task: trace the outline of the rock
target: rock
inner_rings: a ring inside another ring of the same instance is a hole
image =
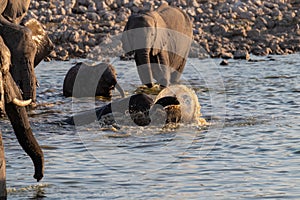
[[[74,7],[72,10],[73,13],[78,14],[83,14],[87,12],[87,8],[84,6],[77,6],[79,7]]]
[[[58,55],[61,60],[68,60],[69,58],[69,54],[67,50],[63,49],[62,50],[58,52]]]
[[[88,12],[86,17],[88,17],[86,18],[93,22],[97,22],[100,21],[100,17],[97,13],[93,12]]]
[[[195,0],[188,0],[187,2],[187,6],[196,8],[199,7],[199,3]]]
[[[255,19],[255,14],[250,11],[244,11],[246,12],[239,13],[238,17],[242,19],[245,19],[249,21],[254,21]]]
[[[88,5],[87,10],[89,12],[96,12],[97,11],[97,7],[95,3],[93,1],[92,3]]]
[[[230,52],[223,52],[222,50],[221,58],[226,59],[232,59],[233,58],[233,54]]]
[[[115,0],[105,0],[105,4],[109,7],[113,7],[114,1]]]
[[[212,33],[216,35],[225,36],[227,34],[228,28],[228,27],[222,24],[216,24],[212,26],[211,31]]]
[[[225,36],[229,38],[232,38],[237,36],[246,37],[247,35],[246,30],[242,27],[238,27],[240,28],[236,28],[227,32]]]
[[[272,14],[272,18],[275,20],[281,21],[283,19],[283,15],[281,11],[277,8],[274,8]]]
[[[255,38],[260,37],[260,30],[258,29],[254,29],[247,31],[247,37],[252,39]]]
[[[77,31],[73,31],[73,33],[72,31],[68,38],[69,41],[74,43],[78,43],[81,39],[81,38],[78,32]]]
[[[106,1],[101,1],[103,0],[99,1],[95,1],[97,10],[100,11],[109,9],[108,8],[108,7],[105,2]]]
[[[248,51],[244,50],[238,50],[234,52],[234,54],[233,58],[236,59],[242,59],[249,60],[250,59],[250,55],[249,55]]]

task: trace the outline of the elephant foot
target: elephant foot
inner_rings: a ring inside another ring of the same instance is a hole
[[[139,86],[135,91],[135,93],[143,93],[147,94],[156,95],[160,93],[160,91],[161,91],[165,88],[162,88],[159,84],[155,84],[150,88],[145,85]]]

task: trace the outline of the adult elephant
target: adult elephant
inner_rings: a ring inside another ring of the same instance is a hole
[[[192,24],[187,14],[178,8],[169,6],[164,4],[155,11],[137,15],[130,16],[124,30],[122,37],[123,50],[128,54],[135,53],[135,60],[141,82],[149,87],[149,88],[153,86],[153,78],[162,86],[167,86],[171,84],[177,83],[184,69],[191,44],[193,32],[192,31]]]
[[[37,83],[35,75],[34,68],[40,61],[52,51],[53,45],[40,23],[35,20],[31,20],[24,24],[25,26],[19,24],[26,14],[31,0],[0,0],[0,35],[3,39],[6,45],[10,50],[12,67],[9,69],[15,81],[22,91],[23,99],[31,99],[34,103],[36,100],[36,88]]]
[[[111,65],[106,63],[102,63],[95,65],[90,65],[80,62],[74,66],[70,68],[66,75],[64,79],[63,88],[63,95],[66,97],[89,97],[100,96],[108,98],[111,98],[112,95],[111,92],[115,87],[120,93],[123,98],[125,95],[123,90],[117,82],[116,73],[115,68]]]
[[[25,152],[30,156],[33,162],[35,169],[34,178],[38,181],[43,178],[44,170],[44,158],[43,153],[32,132],[25,107],[31,103],[31,100],[22,101],[22,96],[18,87],[14,81],[9,71],[9,68],[11,64],[10,52],[0,35],[0,110],[4,109],[11,123],[19,143],[22,147]]]

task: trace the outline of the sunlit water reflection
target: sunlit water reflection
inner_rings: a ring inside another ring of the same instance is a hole
[[[219,60],[207,59],[203,60],[189,59],[181,82],[192,87],[198,95],[203,116],[213,124],[207,128],[202,128],[193,124],[183,125],[177,130],[163,130],[159,127],[146,127],[124,126],[117,132],[101,129],[97,123],[81,127],[65,125],[61,121],[80,110],[89,109],[90,105],[99,106],[108,103],[100,101],[89,103],[72,103],[72,98],[63,98],[62,93],[63,78],[74,61],[42,63],[35,69],[40,85],[38,92],[38,108],[30,112],[30,119],[34,133],[42,146],[45,156],[45,176],[41,183],[35,183],[33,177],[33,167],[31,161],[20,148],[7,120],[0,120],[6,150],[8,199],[170,199],[232,199],[241,198],[258,199],[265,198],[300,199],[299,145],[300,139],[300,106],[300,62],[297,55],[265,57],[256,58],[260,62],[249,62],[242,60],[229,60],[229,66],[218,66]],[[140,83],[133,60],[125,62],[111,59],[118,73],[118,80],[129,96]],[[119,98],[119,94],[114,92],[114,99]]]

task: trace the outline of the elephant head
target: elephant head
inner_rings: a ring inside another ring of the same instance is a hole
[[[43,153],[32,132],[26,111],[25,106],[31,103],[31,100],[23,101],[21,94],[9,71],[10,64],[11,66],[10,52],[0,36],[0,93],[1,101],[0,105],[5,111],[11,123],[19,143],[22,147],[25,152],[30,156],[33,162],[35,169],[34,178],[38,181],[42,179],[44,172],[44,158]]]
[[[117,82],[116,77],[116,72],[113,66],[109,64],[103,63],[96,65],[88,65],[84,63],[78,63],[70,69],[67,73],[64,80],[63,87],[63,95],[67,97],[73,96],[74,97],[86,97],[101,96],[109,98],[112,96],[111,91],[116,87],[119,91],[122,97],[125,96],[124,92]]]
[[[34,67],[36,67],[43,59],[49,55],[54,48],[54,45],[48,36],[48,35],[44,29],[42,24],[38,21],[35,19],[30,19],[24,22],[25,27],[29,28],[32,34],[32,39],[36,48],[36,52],[34,60]]]
[[[43,29],[42,25],[33,20],[25,23],[26,26],[19,25],[20,21],[22,20],[26,13],[28,9],[30,1],[28,0],[23,1],[21,0],[9,0],[7,1],[2,1],[3,5],[6,5],[5,9],[2,8],[0,14],[0,35],[3,39],[6,45],[10,49],[11,55],[11,61],[12,65],[10,69],[11,74],[15,81],[22,91],[22,95],[24,99],[32,99],[34,103],[36,99],[36,91],[37,83],[35,75],[34,68],[42,59],[52,51],[53,45],[47,35]]]

